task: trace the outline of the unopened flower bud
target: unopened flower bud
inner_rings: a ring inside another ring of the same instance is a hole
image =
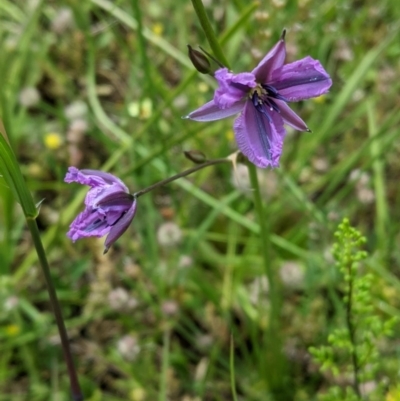
[[[204,153],[200,151],[196,150],[191,150],[187,151],[184,151],[184,154],[186,158],[197,164],[201,164],[205,162],[206,161],[206,157]]]
[[[200,73],[205,74],[209,74],[211,71],[211,65],[207,57],[201,52],[197,50],[194,50],[190,45],[186,45],[188,46],[188,55],[194,66]]]

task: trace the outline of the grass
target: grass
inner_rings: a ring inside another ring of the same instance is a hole
[[[231,119],[203,125],[180,118],[211,98],[216,83],[209,77],[196,74],[186,54],[186,43],[210,49],[190,2],[152,2],[92,0],[83,1],[29,2],[4,0],[0,4],[0,114],[36,203],[44,198],[38,223],[66,321],[81,383],[87,400],[273,400],[267,379],[272,368],[267,362],[269,301],[260,237],[260,226],[250,192],[237,187],[228,164],[209,168],[141,197],[134,223],[106,256],[102,255],[103,239],[88,239],[72,244],[65,234],[72,219],[81,209],[86,189],[62,182],[68,166],[108,170],[122,178],[133,192],[192,166],[182,151],[197,148],[211,158],[223,157],[236,151]],[[307,55],[320,59],[335,82],[329,94],[322,98],[292,105],[314,132],[288,134],[280,169],[259,173],[260,191],[264,196],[271,242],[270,265],[280,278],[283,303],[279,328],[289,372],[288,393],[274,399],[315,400],[337,379],[322,374],[309,358],[307,347],[321,344],[343,315],[337,277],[329,252],[337,224],[345,215],[367,238],[368,264],[379,277],[375,291],[377,307],[385,317],[399,316],[400,256],[398,244],[400,227],[399,155],[399,9],[396,0],[375,1],[276,1],[260,4],[238,0],[209,4],[206,9],[233,71],[247,71],[269,50],[286,27],[289,62]],[[67,377],[55,326],[35,252],[20,209],[8,188],[0,181],[0,371],[0,400],[69,400]],[[397,342],[389,339],[382,347],[382,367],[376,381],[384,380],[387,399],[395,393],[399,363]],[[49,148],[48,134],[57,133],[61,144]],[[26,88],[35,88],[40,99],[31,101]],[[172,227],[181,237],[176,242],[165,228]]]

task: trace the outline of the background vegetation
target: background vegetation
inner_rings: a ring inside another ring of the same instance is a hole
[[[210,168],[142,197],[133,224],[107,255],[102,255],[104,239],[86,239],[73,244],[65,235],[71,221],[81,209],[85,188],[62,182],[68,166],[107,170],[122,178],[133,192],[191,166],[182,151],[190,149],[202,150],[209,158],[224,157],[236,150],[231,118],[207,125],[180,119],[211,98],[216,82],[195,72],[186,54],[186,44],[209,48],[190,1],[85,0],[81,1],[1,0],[0,5],[0,113],[36,203],[44,199],[38,221],[63,310],[86,400],[232,400],[235,387],[238,400],[272,400],[268,378],[275,367],[267,362],[268,285],[261,256],[260,228],[254,209],[247,170],[239,165],[235,177],[227,164]],[[366,237],[368,256],[364,261],[359,276],[368,270],[373,276],[369,300],[374,314],[383,320],[399,316],[400,262],[400,186],[400,130],[400,58],[399,25],[400,9],[397,1],[303,0],[275,0],[253,4],[243,0],[205,2],[206,9],[234,71],[249,71],[277,40],[285,27],[289,62],[309,55],[320,60],[334,80],[328,95],[293,106],[314,132],[310,133],[288,132],[280,169],[258,172],[271,234],[271,264],[280,277],[283,300],[279,334],[287,364],[286,394],[274,394],[277,400],[315,400],[335,385],[344,388],[352,382],[344,370],[333,376],[312,359],[308,348],[326,344],[330,333],[345,323],[342,280],[331,253],[335,229],[345,215]],[[3,182],[0,188],[0,400],[69,400],[68,382],[48,297],[32,243],[19,207]],[[398,326],[392,338],[385,336],[378,341],[375,373],[363,381],[362,399],[400,401]],[[380,398],[373,394],[378,384],[382,385]]]

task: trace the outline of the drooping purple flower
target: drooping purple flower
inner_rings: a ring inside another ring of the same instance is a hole
[[[71,224],[67,235],[74,242],[80,238],[93,236],[100,237],[107,235],[104,253],[106,253],[111,245],[126,231],[134,217],[136,210],[136,197],[130,194],[128,189],[122,181],[111,174],[95,170],[80,170],[74,167],[69,167],[68,171],[65,177],[64,181],[68,183],[76,182],[90,187],[85,199],[85,210],[79,214]]]
[[[286,50],[283,31],[282,37],[269,53],[264,57],[253,71],[234,74],[226,68],[221,68],[214,73],[219,86],[214,95],[214,99],[189,114],[186,118],[198,121],[211,121],[225,118],[241,112],[234,123],[235,136],[239,149],[252,163],[259,167],[278,167],[285,134],[284,122],[299,131],[310,131],[304,121],[288,106],[287,102],[294,102],[322,95],[327,92],[332,84],[330,77],[319,62],[308,56],[292,63],[285,64]]]

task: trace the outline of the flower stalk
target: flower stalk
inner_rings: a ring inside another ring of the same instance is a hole
[[[248,167],[251,185],[254,195],[253,199],[260,227],[260,238],[262,255],[265,272],[268,279],[271,307],[268,328],[265,335],[265,341],[269,344],[267,348],[267,359],[274,362],[274,368],[269,373],[269,383],[272,391],[282,392],[279,388],[286,370],[285,363],[282,353],[282,339],[280,323],[280,319],[282,302],[279,282],[271,265],[272,253],[270,237],[270,231],[269,216],[267,216],[261,195],[256,168],[250,161],[247,165]]]
[[[220,159],[215,159],[207,161],[191,168],[175,175],[168,178],[160,181],[156,183],[133,194],[134,197],[137,198],[157,188],[165,185],[178,179],[189,175],[193,173],[206,167],[218,164],[225,163],[233,163],[229,158],[218,158]]]
[[[20,169],[17,159],[9,143],[5,128],[0,119],[0,174],[2,174],[7,184],[20,204],[24,214],[36,251],[44,276],[49,296],[59,333],[70,382],[70,385],[73,401],[83,401],[83,396],[80,387],[77,374],[70,349],[68,337],[65,326],[60,305],[57,296],[51,276],[49,266],[44,248],[41,239],[36,219],[38,215],[38,209],[33,200]]]
[[[269,319],[269,329],[264,340],[267,345],[267,359],[265,362],[269,371],[268,380],[270,389],[272,394],[282,394],[287,391],[286,386],[287,377],[284,357],[282,353],[282,337],[279,325],[281,310],[280,292],[278,288],[278,282],[272,269],[270,261],[271,255],[270,248],[270,237],[265,214],[263,203],[260,192],[255,164],[248,163],[249,173],[252,186],[254,193],[254,201],[261,232],[260,238],[262,253],[266,274],[268,278],[271,291],[271,311]],[[201,0],[192,0],[193,5],[211,47],[214,53],[224,64],[229,69],[229,66],[209,21]],[[240,112],[240,108],[231,107],[233,112],[227,114],[222,111],[211,101],[201,108],[201,110],[207,109],[205,121],[210,121]],[[247,156],[246,146],[245,148],[239,146],[241,151]],[[273,163],[262,163],[261,168]],[[227,69],[221,69],[224,73],[229,74]],[[208,118],[207,112],[212,117]],[[187,117],[191,118],[193,113]],[[250,162],[255,162],[250,158]]]

